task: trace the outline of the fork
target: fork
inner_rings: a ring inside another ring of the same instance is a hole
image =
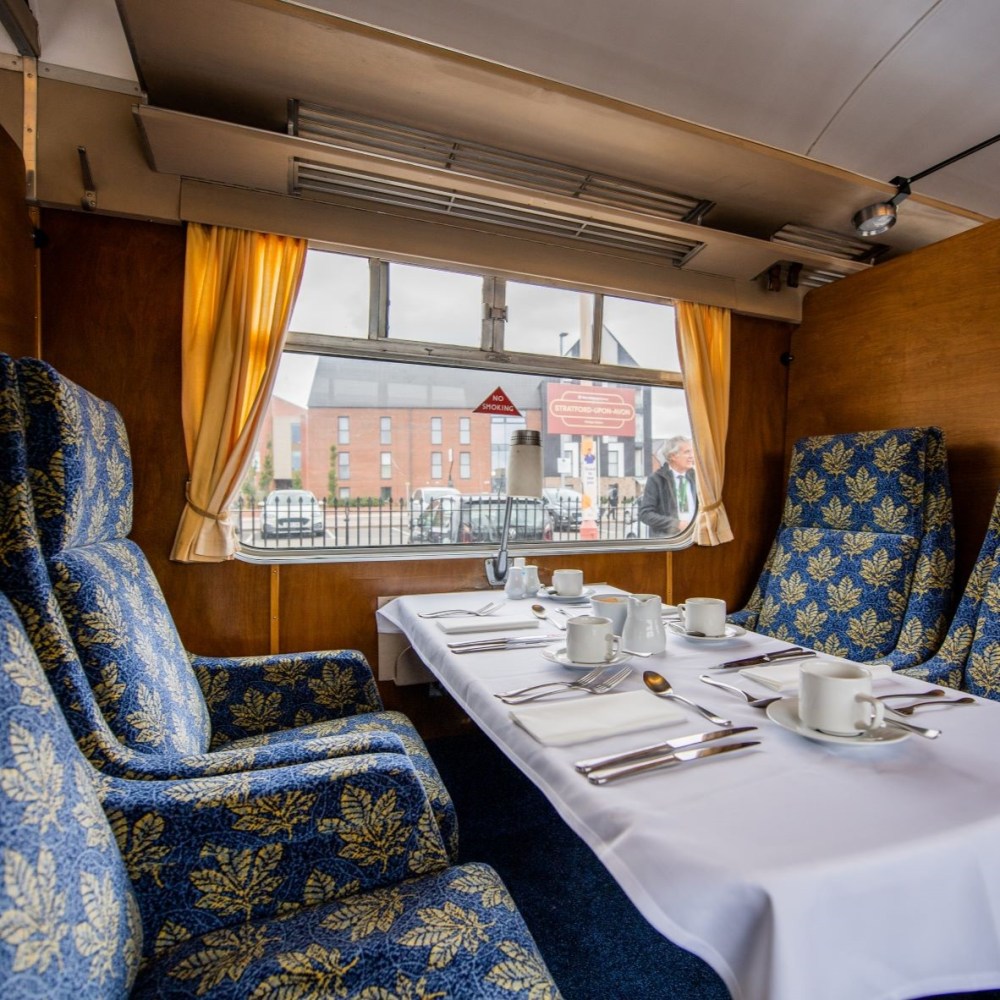
[[[579,677],[574,681],[557,680],[542,683],[519,689],[494,694],[494,696],[501,699],[519,696],[546,687],[561,687],[571,684],[588,684],[599,679],[609,669],[606,665],[601,664]]]
[[[740,688],[721,682],[707,675],[702,674],[699,679],[703,682],[710,685],[727,691],[745,699],[750,707],[759,708],[765,708],[772,703],[781,700],[781,696],[774,696],[756,697]]]
[[[572,682],[566,682],[562,689],[583,690],[593,694],[602,694],[606,693],[615,687],[631,673],[631,667],[623,666],[610,675],[588,683],[583,683],[582,679]],[[557,689],[540,692],[523,697],[512,698],[506,697],[500,699],[507,704],[518,705],[557,693]]]
[[[425,613],[419,613],[417,617],[426,618],[438,618],[456,616],[488,616],[501,607],[502,602],[490,602],[477,610],[451,609]]]

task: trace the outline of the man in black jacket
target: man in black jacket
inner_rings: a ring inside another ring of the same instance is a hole
[[[697,508],[697,501],[693,468],[694,458],[693,448],[689,437],[675,436],[667,440],[657,454],[662,464],[648,479],[639,505],[639,520],[650,528],[650,536],[667,536],[679,534],[688,526]]]

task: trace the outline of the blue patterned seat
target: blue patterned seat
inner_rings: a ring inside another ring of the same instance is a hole
[[[963,688],[977,695],[1000,700],[1000,494],[998,494],[982,546],[943,643],[934,657],[919,666],[906,670],[908,674],[924,679],[931,683]]]
[[[131,472],[124,430],[116,410],[62,378],[41,361],[21,361],[25,393],[32,401],[37,466],[30,475],[39,493],[30,490],[23,415],[14,361],[0,354],[0,589],[9,596],[25,625],[81,749],[96,767],[110,774],[134,778],[171,779],[266,768],[357,753],[408,751],[424,782],[450,850],[457,853],[457,824],[453,804],[420,737],[403,714],[383,710],[369,667],[358,653],[338,652],[250,658],[192,658],[183,650],[161,593],[142,551],[114,531],[127,530],[131,520]],[[53,547],[47,568],[36,527],[35,510],[56,512],[45,521],[50,546],[68,537],[73,542],[64,553]],[[95,448],[104,443],[106,466],[99,465]],[[67,514],[59,515],[60,497],[67,497]],[[107,474],[97,487],[99,467]],[[101,525],[113,536],[104,540]]]
[[[765,634],[861,662],[888,662],[895,670],[925,662],[939,646],[947,625],[954,568],[954,531],[946,452],[942,432],[932,426],[799,439],[793,450],[786,501],[779,530],[747,608],[730,616],[731,621]]]
[[[99,774],[81,756],[20,621],[5,596],[0,597],[0,995],[9,1000],[147,997],[269,998],[300,997],[556,1000],[560,994],[499,876],[485,865],[448,866],[447,853],[422,784],[406,754],[367,754],[256,772],[169,782],[132,781]]]

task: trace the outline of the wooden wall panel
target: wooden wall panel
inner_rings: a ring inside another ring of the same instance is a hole
[[[25,167],[19,147],[4,129],[0,127],[0,350],[14,357],[36,354],[36,280],[33,228],[26,200]]]
[[[958,540],[957,581],[963,585],[977,553],[1000,482],[1000,411],[995,400],[1000,376],[1000,222],[996,221],[813,292],[806,297],[804,321],[794,335],[789,401],[788,446],[798,436],[936,423],[945,430],[949,453]]]

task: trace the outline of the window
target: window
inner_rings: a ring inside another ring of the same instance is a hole
[[[311,249],[278,375],[277,390],[251,463],[257,470],[240,494],[262,500],[263,478],[269,471],[273,490],[288,453],[296,452],[288,467],[298,486],[327,499],[323,556],[356,559],[363,550],[428,553],[428,546],[496,545],[500,538],[495,510],[503,508],[511,433],[524,427],[541,431],[543,444],[543,485],[576,511],[588,495],[599,512],[596,537],[581,530],[581,519],[555,515],[548,500],[539,501],[547,515],[531,540],[533,553],[552,545],[565,552],[582,545],[611,549],[679,544],[653,539],[636,514],[647,478],[659,467],[658,451],[668,438],[691,435],[676,353],[672,305],[481,273],[474,274]],[[479,411],[499,387],[517,412]],[[240,541],[245,552],[277,547],[246,530]],[[283,538],[278,557],[293,557],[296,546]],[[613,509],[605,501],[613,484],[619,498]]]

